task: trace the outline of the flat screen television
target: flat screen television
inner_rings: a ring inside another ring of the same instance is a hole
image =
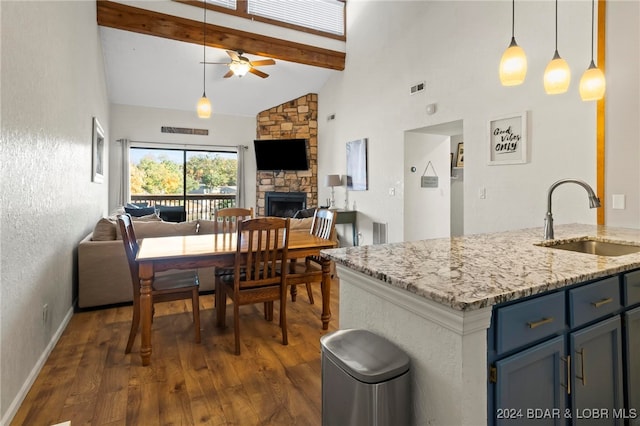
[[[307,139],[273,139],[269,140],[254,140],[254,144],[256,159],[257,171],[279,171],[283,170],[290,171],[308,170],[309,166],[307,152]]]

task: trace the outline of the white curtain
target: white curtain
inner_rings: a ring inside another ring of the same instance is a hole
[[[238,145],[237,150],[237,181],[236,204],[239,207],[246,207],[245,192],[245,184],[244,161],[244,157],[245,151],[248,147],[244,145]]]
[[[129,160],[130,140],[126,139],[120,139],[115,142],[120,143],[120,156],[121,164],[120,171],[121,169],[120,182],[118,196],[118,205],[123,206],[130,201],[130,187],[129,164]]]

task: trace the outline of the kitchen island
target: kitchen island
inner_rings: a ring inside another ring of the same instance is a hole
[[[545,295],[555,294],[563,316],[551,326],[554,330],[547,338],[565,339],[574,326],[572,288],[615,276],[614,288],[626,272],[640,268],[640,252],[618,256],[601,256],[540,246],[543,241],[542,227],[497,233],[472,235],[454,238],[324,250],[323,255],[335,261],[340,281],[340,328],[364,328],[386,337],[408,353],[411,357],[413,408],[414,423],[420,425],[482,425],[499,423],[494,406],[495,392],[491,383],[492,363],[501,353],[511,355],[518,348],[506,341],[512,337],[495,330],[495,311],[502,306],[511,306],[529,300],[545,301]],[[555,240],[580,239],[587,236],[603,241],[613,241],[640,245],[640,230],[575,224],[557,226]],[[624,295],[611,303],[607,300],[605,309],[615,308],[607,317],[623,316],[628,296]],[[544,329],[553,318],[542,317],[543,325],[528,323],[537,332]],[[640,330],[636,327],[631,335],[626,328],[627,341],[637,343]],[[574,366],[555,368],[566,378]],[[637,388],[632,395],[626,390],[624,400],[637,401]],[[620,368],[621,374],[639,374],[634,370]],[[628,363],[633,360],[627,356],[618,358]],[[538,344],[541,338],[524,343]],[[497,350],[496,335],[502,348]],[[537,308],[555,305],[543,303]]]

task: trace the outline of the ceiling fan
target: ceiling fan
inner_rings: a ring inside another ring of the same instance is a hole
[[[249,72],[262,78],[267,78],[269,75],[255,68],[261,66],[274,65],[275,61],[272,59],[259,60],[255,61],[251,61],[247,58],[243,56],[244,51],[235,51],[227,50],[226,53],[231,57],[231,62],[201,62],[207,64],[223,64],[229,66],[229,71],[224,76],[224,78],[228,78],[234,75],[240,77],[244,76],[248,72]]]

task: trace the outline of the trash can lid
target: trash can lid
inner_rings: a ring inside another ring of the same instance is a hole
[[[369,331],[361,329],[347,329],[334,332],[321,337],[321,345],[324,352],[340,367],[359,381],[367,383],[378,383],[389,380],[406,372],[409,368],[410,359],[407,354],[390,341]]]

